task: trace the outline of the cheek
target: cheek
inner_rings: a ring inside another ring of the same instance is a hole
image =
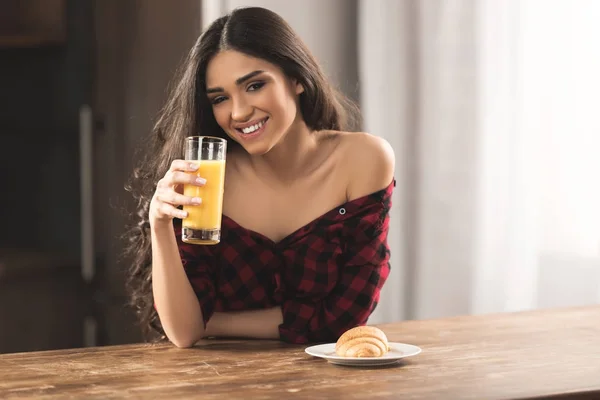
[[[287,122],[285,123],[290,123],[295,118],[296,110],[296,105],[293,98],[291,98],[285,90],[280,90],[274,95],[270,98],[270,108],[278,114],[282,118]]]
[[[285,113],[288,124],[292,124],[296,118],[297,114],[299,111],[295,102],[294,98],[290,97],[291,96],[286,96],[285,100],[285,107]]]
[[[213,114],[218,125],[226,131],[229,123],[227,106],[223,105],[222,106],[213,108]]]

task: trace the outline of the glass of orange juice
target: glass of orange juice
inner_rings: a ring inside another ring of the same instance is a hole
[[[198,163],[199,168],[192,174],[206,179],[206,183],[203,187],[190,184],[184,185],[184,196],[198,197],[203,200],[200,205],[187,205],[182,208],[187,212],[187,217],[182,220],[182,242],[204,245],[216,244],[220,242],[225,170],[227,142],[221,138],[205,136],[186,137],[185,150],[185,160]]]

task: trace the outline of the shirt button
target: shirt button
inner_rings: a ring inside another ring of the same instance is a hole
[[[339,210],[339,214],[342,215],[346,214],[346,209],[344,208],[340,208]]]

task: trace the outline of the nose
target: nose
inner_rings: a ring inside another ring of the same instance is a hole
[[[252,107],[242,98],[238,98],[236,99],[232,99],[232,103],[231,118],[236,121],[243,122],[249,120],[253,112]]]

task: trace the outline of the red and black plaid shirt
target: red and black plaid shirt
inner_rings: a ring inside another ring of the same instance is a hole
[[[277,243],[257,232],[244,228],[223,214],[221,243],[213,246],[192,245],[181,242],[181,229],[176,227],[176,234],[183,265],[200,304],[205,325],[214,312],[249,310],[282,306],[283,322],[279,327],[281,341],[296,343],[335,341],[346,330],[365,323],[379,301],[380,291],[389,274],[390,268],[389,261],[390,253],[387,241],[392,192],[396,182],[392,182],[387,188],[344,204],[324,214]]]

